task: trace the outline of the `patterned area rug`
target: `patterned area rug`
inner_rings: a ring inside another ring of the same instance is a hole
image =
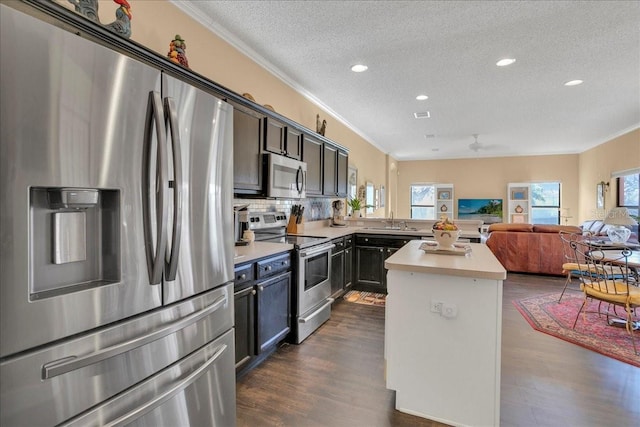
[[[360,304],[380,306],[385,307],[386,294],[368,292],[353,290],[348,292],[343,296],[344,300]]]
[[[555,293],[533,297],[513,302],[517,309],[534,329],[621,361],[640,367],[640,357],[634,354],[631,337],[624,326],[609,326],[605,316],[599,317],[597,313],[586,313],[586,320],[581,313],[574,330],[572,326],[584,297],[580,295],[564,295],[561,303],[557,302],[560,294]],[[597,311],[597,302],[588,301],[586,308],[589,311]],[[636,330],[634,334],[636,346],[640,346],[640,331]]]

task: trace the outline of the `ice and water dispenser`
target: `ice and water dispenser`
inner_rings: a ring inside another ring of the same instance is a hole
[[[30,240],[31,254],[30,258],[31,280],[30,298],[35,300],[120,281],[120,199],[118,190],[104,189],[35,187],[30,189]]]

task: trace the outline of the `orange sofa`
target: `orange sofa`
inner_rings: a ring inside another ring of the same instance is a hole
[[[521,224],[512,224],[501,223],[490,225],[486,244],[508,272],[530,273],[550,275],[564,275],[562,268],[564,261],[564,256],[561,239],[559,235],[559,231],[582,233],[582,229],[576,226]]]

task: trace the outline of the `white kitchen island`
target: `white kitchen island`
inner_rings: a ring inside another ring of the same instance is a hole
[[[502,284],[507,272],[484,244],[470,244],[472,252],[463,256],[426,253],[418,248],[423,241],[413,240],[385,261],[385,266],[388,270],[385,330],[386,387],[396,391],[396,410],[456,426],[498,426],[500,419],[501,326],[502,320]]]

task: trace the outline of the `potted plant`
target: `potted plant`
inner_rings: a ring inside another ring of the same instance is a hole
[[[355,218],[359,218],[360,216],[360,212],[362,205],[361,200],[357,198],[350,198],[347,203],[348,205],[351,209],[351,216]]]

